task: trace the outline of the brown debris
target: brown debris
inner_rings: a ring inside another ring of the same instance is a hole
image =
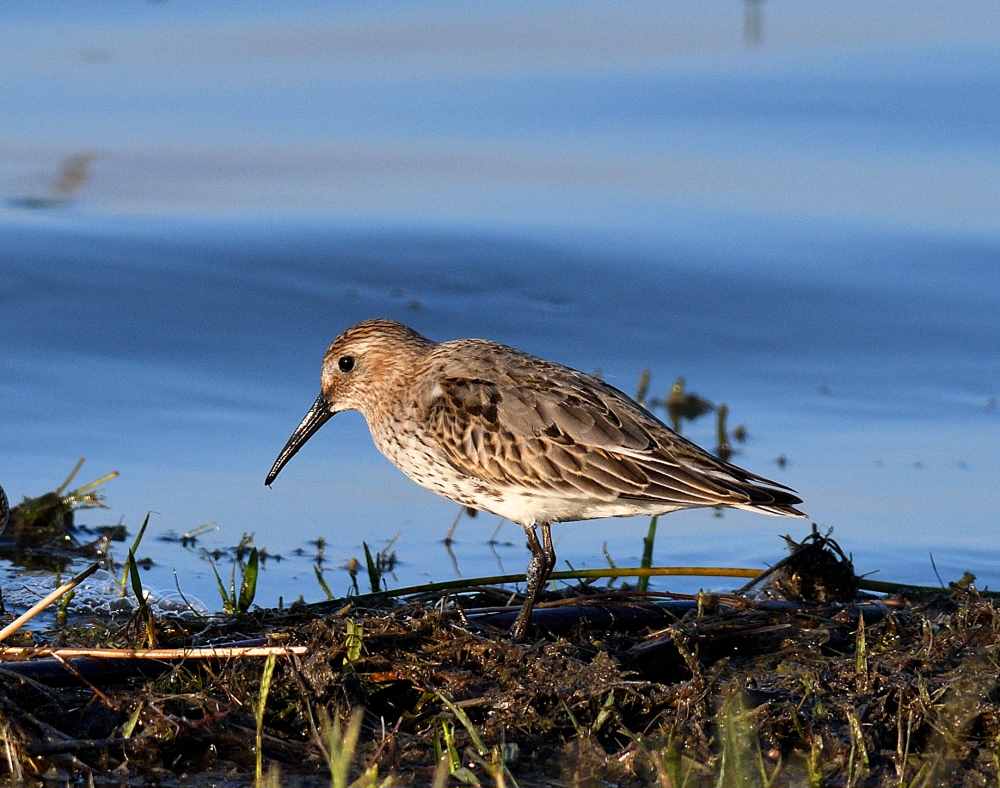
[[[743,594],[676,599],[644,627],[625,614],[601,627],[585,616],[556,634],[537,632],[529,645],[516,644],[475,609],[483,594],[362,607],[363,599],[324,616],[305,606],[198,622],[161,619],[156,623],[164,647],[217,644],[253,635],[273,645],[306,646],[306,654],[278,658],[264,716],[263,759],[303,785],[328,785],[323,719],[347,720],[356,708],[365,711],[351,779],[372,768],[402,784],[430,784],[437,764],[435,747],[460,759],[456,777],[493,786],[499,770],[524,785],[715,786],[724,769],[745,785],[996,785],[1000,740],[1000,608],[969,583],[917,601],[858,597],[845,575],[851,561],[835,543],[815,531],[801,542],[788,541],[793,553]],[[136,675],[127,671],[52,682],[42,674],[25,675],[17,662],[0,662],[0,734],[10,758],[0,758],[0,776],[13,767],[30,779],[53,769],[68,776],[115,775],[186,786],[224,775],[236,784],[252,782],[256,709],[263,659],[193,660]],[[567,608],[648,609],[655,596],[590,592],[539,611]],[[135,647],[141,626],[91,635],[104,646]]]

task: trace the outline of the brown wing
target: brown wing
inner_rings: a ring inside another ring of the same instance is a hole
[[[660,503],[666,508],[724,505],[760,508],[778,514],[801,514],[791,506],[801,501],[788,488],[713,457],[660,422],[622,392],[593,377],[517,353],[517,363],[484,366],[472,375],[444,369],[427,401],[427,416],[435,439],[450,463],[463,473],[492,484],[512,485],[544,494],[612,501],[622,499]]]

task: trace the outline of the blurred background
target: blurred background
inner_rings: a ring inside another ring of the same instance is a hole
[[[813,519],[853,553],[859,570],[892,580],[935,583],[930,554],[946,581],[970,568],[984,585],[999,585],[1000,395],[1000,5],[972,0],[960,8],[938,2],[514,3],[102,3],[6,4],[0,30],[0,480],[13,501],[54,488],[81,455],[89,459],[81,481],[115,468],[123,475],[105,488],[110,509],[81,513],[78,522],[135,526],[154,511],[140,555],[153,559],[146,585],[185,593],[219,606],[205,550],[225,551],[249,532],[269,553],[257,601],[323,598],[312,569],[322,537],[325,577],[337,595],[350,586],[342,565],[368,544],[395,551],[397,584],[523,570],[528,558],[519,529],[488,514],[459,522],[451,554],[440,544],[459,508],[411,484],[375,451],[360,416],[341,415],[314,438],[267,491],[262,478],[317,392],[321,353],[330,339],[356,320],[380,315],[403,320],[434,339],[484,336],[594,372],[632,394],[646,369],[653,408],[683,375],[687,390],[728,408],[734,462],[796,487]],[[805,534],[807,525],[737,512],[679,512],[660,522],[657,563],[763,566],[782,556],[781,533]],[[638,563],[646,521],[602,520],[556,528],[558,557],[579,567]],[[716,414],[711,411],[681,428],[706,448],[718,445]],[[162,539],[204,523],[218,526],[187,548]],[[5,595],[24,584],[26,571],[2,561]],[[668,587],[689,591],[711,582],[686,579]]]

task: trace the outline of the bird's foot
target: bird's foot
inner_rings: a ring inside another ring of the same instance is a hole
[[[516,619],[510,630],[511,640],[516,643],[522,643],[526,640],[527,628],[530,622],[531,614],[531,609],[526,605],[521,608]]]

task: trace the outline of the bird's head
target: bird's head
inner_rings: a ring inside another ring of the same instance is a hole
[[[344,331],[327,348],[322,362],[320,393],[279,454],[266,477],[265,484],[270,485],[284,466],[319,428],[337,413],[346,410],[358,410],[368,419],[386,398],[389,388],[397,384],[399,375],[416,356],[424,352],[433,343],[403,324],[387,320],[368,320],[357,324]]]

